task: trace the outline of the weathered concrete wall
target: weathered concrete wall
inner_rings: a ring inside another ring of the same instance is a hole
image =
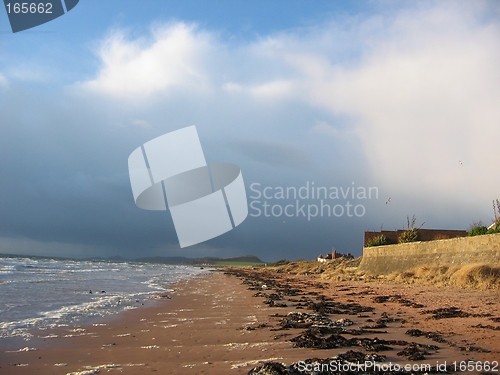
[[[477,263],[500,264],[500,234],[492,234],[472,237],[464,237],[423,242],[416,242],[403,244],[379,246],[375,247],[365,247],[363,250],[363,257],[359,268],[370,274],[389,274],[393,272],[402,272],[419,265],[457,265]]]

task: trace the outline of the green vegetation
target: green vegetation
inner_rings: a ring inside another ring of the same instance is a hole
[[[406,243],[415,242],[419,240],[419,232],[418,228],[411,228],[402,233],[399,237],[398,240],[399,243]]]
[[[257,257],[252,255],[248,255],[246,256],[233,257],[225,258],[212,257],[204,258],[198,258],[192,262],[195,264],[200,265],[228,266],[247,266],[264,265],[264,262]]]
[[[494,227],[488,230],[486,234],[491,234],[500,233],[500,221],[498,222],[496,222]]]
[[[416,228],[416,226],[415,228],[416,218],[414,214],[410,222],[409,216],[407,216],[407,229],[399,236],[398,241],[401,245],[401,243],[406,243],[418,241],[420,236],[419,229],[423,226],[424,222],[420,227]]]
[[[493,206],[494,214],[495,218],[493,227],[492,228],[488,230],[488,234],[499,233],[500,233],[500,201],[497,199],[493,201]]]
[[[483,225],[481,221],[473,223],[470,228],[468,232],[468,236],[475,236],[480,235],[500,233],[500,201],[497,199],[493,200],[494,222],[490,229]]]
[[[474,236],[487,234],[488,230],[486,226],[485,227],[481,221],[476,223],[476,222],[472,224],[468,232],[468,236]]]
[[[221,266],[249,266],[262,265],[263,263],[250,262],[238,261],[231,261],[217,260],[209,263],[210,265]]]
[[[368,241],[367,240],[366,247],[368,247],[379,246],[388,244],[387,243],[387,239],[385,235],[383,234],[380,235],[375,237]]]

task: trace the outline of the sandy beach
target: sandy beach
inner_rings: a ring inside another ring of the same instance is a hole
[[[160,374],[245,374],[267,362],[282,363],[286,365],[313,358],[328,359],[372,360],[401,365],[427,364],[442,367],[446,360],[448,373],[460,372],[460,365],[471,366],[464,372],[498,374],[500,369],[493,364],[500,361],[500,320],[498,291],[483,291],[360,282],[327,282],[308,276],[279,273],[275,270],[241,268],[215,272],[175,284],[170,295],[151,306],[128,311],[114,317],[84,325],[32,332],[36,337],[29,341],[17,342],[15,347],[2,348],[0,355],[0,374],[80,374],[111,373],[132,374],[156,372]],[[286,373],[277,365],[267,365],[266,373]],[[434,368],[434,373],[444,373],[444,368]]]

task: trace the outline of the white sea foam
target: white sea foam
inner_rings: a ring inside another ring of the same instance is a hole
[[[39,349],[36,348],[25,347],[17,350],[11,351],[5,351],[8,353],[22,352],[35,351]]]
[[[194,267],[126,262],[107,262],[103,261],[46,259],[41,258],[0,257],[0,338],[18,336],[28,340],[32,337],[30,328],[47,329],[76,324],[86,318],[104,316],[125,310],[137,308],[147,303],[158,293],[166,292],[165,286],[176,281],[192,277],[206,272]]]

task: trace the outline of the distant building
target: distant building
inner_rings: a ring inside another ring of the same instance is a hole
[[[318,256],[317,261],[320,262],[328,262],[333,261],[331,260],[336,258],[333,258],[333,254],[331,253],[324,256],[321,254]]]
[[[345,254],[339,253],[338,254],[334,247],[333,249],[332,247],[332,252],[324,256],[321,254],[317,257],[317,261],[320,262],[330,262],[333,260],[340,258],[346,258],[351,259],[354,257],[349,253]]]

